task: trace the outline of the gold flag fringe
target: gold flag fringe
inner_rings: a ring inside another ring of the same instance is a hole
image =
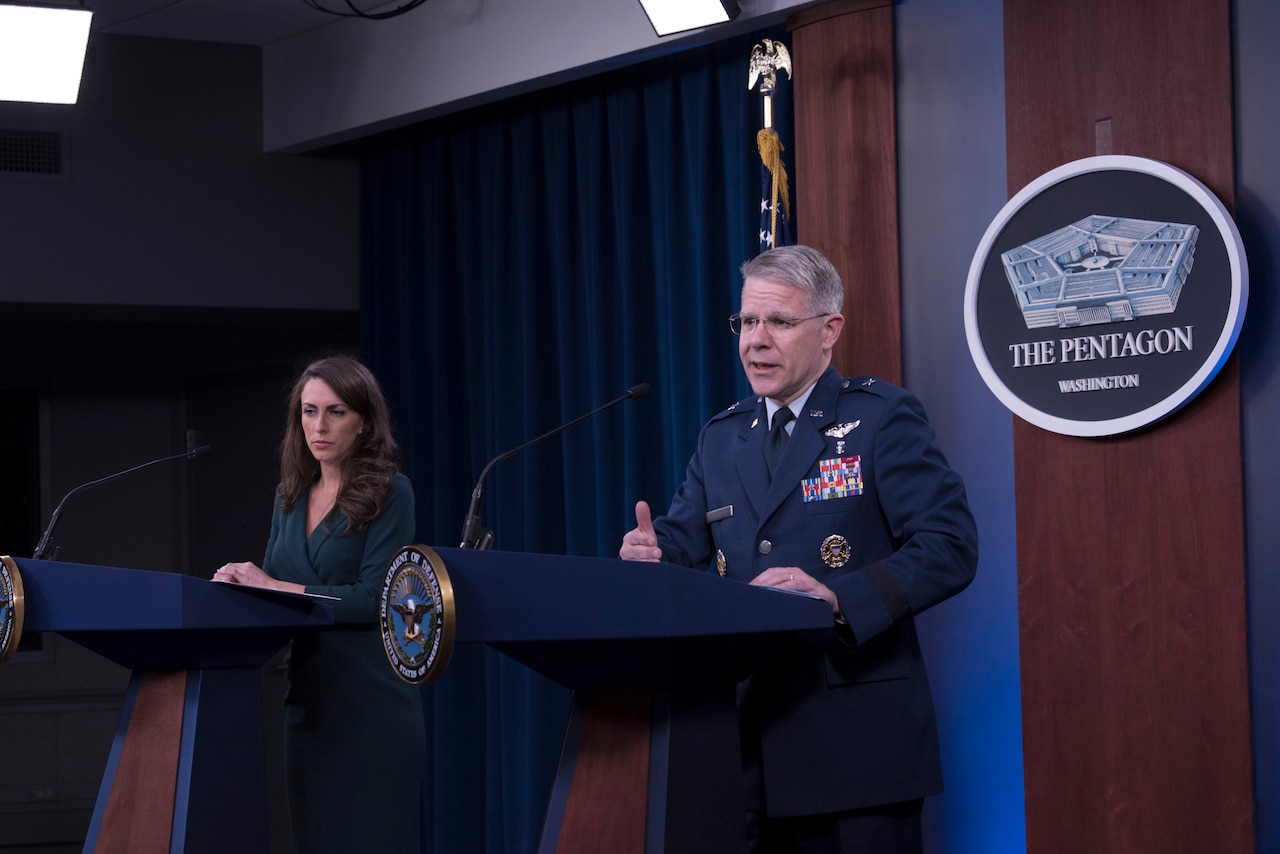
[[[780,196],[787,218],[791,218],[788,178],[781,156],[783,146],[775,129],[770,127],[759,130],[757,134],[757,143],[763,165],[769,170],[772,179],[771,210],[771,246],[776,239],[778,202]]]

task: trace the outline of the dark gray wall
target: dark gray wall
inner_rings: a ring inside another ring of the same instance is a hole
[[[358,343],[358,167],[343,156],[283,156],[262,154],[258,49],[118,37],[93,37],[79,105],[62,107],[0,103],[0,130],[57,130],[64,142],[66,173],[52,179],[0,173],[0,390],[36,395],[40,480],[31,498],[41,528],[60,499],[76,486],[201,443],[212,446],[213,454],[196,462],[166,462],[74,495],[67,501],[53,539],[65,561],[207,575],[225,560],[260,560],[266,541],[285,393],[301,362],[328,351],[355,351]],[[0,668],[0,727],[21,735],[18,755],[5,762],[0,791],[0,847],[82,841],[116,722],[128,674],[103,659],[53,635]],[[34,544],[0,543],[0,553],[22,553]],[[280,695],[279,676],[268,670],[268,691]],[[273,844],[283,851],[288,835],[277,827]]]
[[[332,156],[289,157],[262,154],[260,62],[257,48],[95,35],[91,41],[79,103],[73,106],[0,104],[0,129],[59,131],[64,137],[68,180],[17,180],[0,172],[0,302],[92,303],[351,310],[357,308],[358,174],[354,163]]]

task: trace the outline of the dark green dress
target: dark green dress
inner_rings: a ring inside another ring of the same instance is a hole
[[[348,534],[346,518],[333,514],[306,535],[307,494],[288,512],[275,510],[263,569],[274,578],[305,585],[307,592],[341,597],[334,605],[335,627],[295,637],[289,664],[289,685],[285,700],[285,757],[291,819],[296,852],[417,852],[420,790],[425,760],[425,730],[418,688],[403,682],[394,672],[384,652],[377,622],[382,582],[389,562],[400,548],[414,543],[414,495],[408,479],[397,473],[386,507],[364,534]]]

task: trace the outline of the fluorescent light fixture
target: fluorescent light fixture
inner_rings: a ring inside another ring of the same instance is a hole
[[[639,0],[657,34],[660,37],[684,31],[731,21],[738,15],[740,10],[736,0]]]
[[[89,10],[1,4],[0,9],[0,101],[13,101],[60,104],[74,104],[77,100],[92,15]]]

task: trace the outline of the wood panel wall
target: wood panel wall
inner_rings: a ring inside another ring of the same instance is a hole
[[[1048,432],[1014,418],[1020,642],[1028,851],[1040,852],[1245,852],[1254,850],[1246,618],[1240,391],[1234,357],[1206,391],[1182,411],[1135,435],[1098,439],[1071,438]],[[1229,208],[1234,205],[1230,0],[1004,0],[1009,194],[1061,163],[1097,154],[1129,154],[1168,162],[1202,180]]]
[[[1233,358],[1206,391],[1183,410],[1138,434],[1100,439],[1067,438],[1014,419],[1021,661],[1028,850],[1038,853],[1254,851],[1247,654],[1239,375]],[[1230,208],[1234,205],[1230,0],[1004,0],[1009,195],[1052,167],[1094,154],[1131,154],[1169,162],[1202,180]],[[840,0],[792,15],[798,238],[828,254],[845,278],[847,326],[834,361],[844,373],[873,373],[900,383],[901,360],[892,2]]]
[[[902,379],[893,8],[892,0],[840,0],[796,13],[787,21],[792,34],[796,188],[796,238],[826,254],[841,274],[845,288],[845,329],[833,355],[833,364],[846,375],[871,374],[901,385]]]

